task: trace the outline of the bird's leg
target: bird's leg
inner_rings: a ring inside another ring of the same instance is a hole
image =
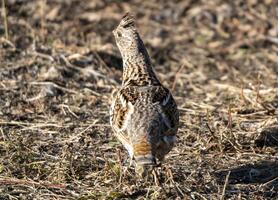
[[[126,177],[128,170],[134,166],[134,159],[133,159],[129,157],[128,157],[124,160],[123,167],[123,177]]]
[[[129,164],[129,168],[131,168],[135,166],[135,162],[134,157],[132,158],[130,158]]]
[[[128,164],[128,159],[125,159],[123,163],[123,177],[126,177],[126,174],[128,169],[127,162]]]
[[[125,166],[128,168],[131,168],[135,166],[134,163],[134,158],[127,157],[124,161],[123,164]]]
[[[135,169],[136,171],[136,165],[134,157],[128,157],[127,159],[126,157],[124,164],[124,168],[123,173],[124,177],[126,176],[129,169]]]
[[[129,166],[128,162],[129,163],[130,162],[128,157],[126,158],[125,158],[123,162],[123,166]]]

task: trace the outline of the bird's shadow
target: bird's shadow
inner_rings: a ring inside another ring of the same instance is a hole
[[[276,188],[278,191],[278,161],[261,161],[261,162],[254,164],[250,164],[244,165],[229,169],[221,170],[219,170],[215,172],[215,176],[219,182],[224,183],[228,174],[229,174],[228,181],[229,184],[262,184]]]
[[[230,171],[228,182],[230,184],[261,184],[265,186],[269,186],[275,188],[278,192],[278,160],[264,160],[253,164],[249,164],[243,165],[229,169],[222,170],[218,170],[215,175],[219,182],[224,182],[226,177]],[[273,126],[265,129],[261,132],[259,136],[255,141],[255,146],[260,148],[261,147],[272,147],[277,148],[278,142],[278,126]]]

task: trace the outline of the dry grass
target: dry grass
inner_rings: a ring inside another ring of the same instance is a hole
[[[123,199],[174,199],[178,197],[186,199],[274,199],[278,197],[278,156],[277,152],[278,130],[278,47],[278,28],[277,5],[274,0],[254,1],[223,1],[219,0],[166,2],[157,0],[143,1],[79,1],[75,0],[27,1],[7,0],[6,4],[9,28],[9,38],[5,37],[5,25],[0,25],[0,199]],[[131,169],[126,171],[124,164],[127,154],[111,132],[108,112],[111,91],[120,84],[122,63],[111,32],[126,11],[132,11],[137,18],[140,32],[154,61],[156,71],[164,84],[171,88],[180,109],[181,119],[178,144],[167,158],[165,164],[160,171],[160,186],[156,185],[153,180],[139,180]]]

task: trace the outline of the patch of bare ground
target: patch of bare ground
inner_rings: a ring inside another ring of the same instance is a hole
[[[278,6],[275,0],[224,1],[220,0],[194,1],[161,1],[157,0],[141,1],[48,0],[27,1],[19,0],[2,0],[0,31],[0,200],[19,199],[178,199],[278,199],[278,156],[277,152],[278,98]],[[135,175],[133,170],[125,168],[126,152],[113,135],[109,122],[110,95],[113,89],[120,85],[122,62],[111,32],[126,11],[132,12],[138,20],[139,30],[152,58],[159,77],[164,84],[171,88],[179,107],[181,119],[177,145],[167,158],[158,175],[160,184],[156,185],[153,179],[141,180]]]

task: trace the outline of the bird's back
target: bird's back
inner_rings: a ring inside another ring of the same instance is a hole
[[[124,146],[129,146],[130,155],[134,157],[137,163],[144,165],[155,164],[156,159],[162,160],[167,153],[171,150],[174,144],[178,123],[178,113],[176,104],[170,92],[162,86],[154,86],[150,85],[144,86],[133,86],[129,85],[121,89],[118,93],[114,103],[114,108],[121,108],[112,111],[112,126],[115,131],[117,137],[124,138],[123,143],[129,143]],[[118,116],[114,114],[118,112]]]

